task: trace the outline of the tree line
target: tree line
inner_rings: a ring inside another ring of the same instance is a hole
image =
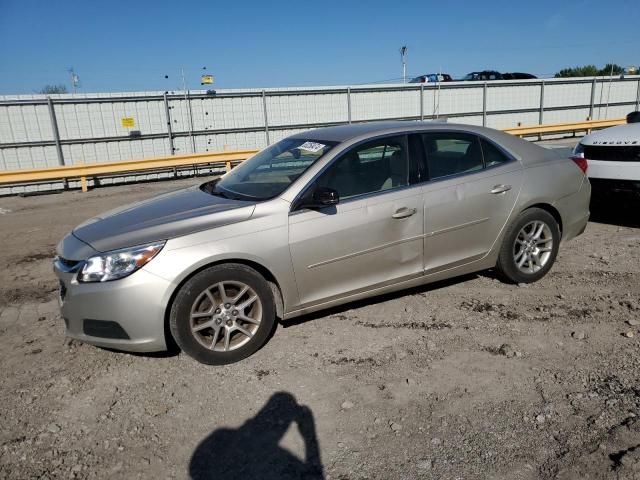
[[[598,68],[594,65],[588,65],[562,69],[555,74],[555,78],[585,77],[598,76],[605,76],[620,75],[624,73],[624,68],[616,64],[612,64],[608,63],[602,68]]]

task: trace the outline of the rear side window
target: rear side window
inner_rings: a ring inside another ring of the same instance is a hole
[[[488,167],[505,163],[509,161],[509,157],[508,157],[498,148],[490,142],[484,139],[480,139],[483,154],[484,158],[485,166]]]
[[[430,179],[435,179],[464,173],[468,173],[481,170],[483,166],[482,150],[478,139],[475,135],[455,132],[438,132],[436,133],[426,133],[422,135],[427,161],[428,170]]]

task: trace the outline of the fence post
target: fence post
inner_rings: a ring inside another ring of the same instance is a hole
[[[352,122],[352,115],[351,96],[351,87],[347,87],[347,103],[348,123],[351,124]]]
[[[47,102],[53,135],[57,153],[58,163],[60,166],[64,166],[65,164],[63,152],[61,146],[59,131],[54,107],[51,97],[47,97]],[[68,189],[68,182],[66,178],[63,181],[63,186],[65,190]]]
[[[193,135],[193,117],[190,92],[187,89],[185,96],[187,100],[188,113],[189,117],[189,133],[191,141],[192,147],[192,153],[196,153],[196,147],[195,138]]]
[[[539,125],[543,125],[544,113],[544,100],[545,82],[543,79],[541,83],[540,96],[539,118]]]
[[[63,153],[61,146],[59,131],[55,111],[54,106],[51,97],[47,97],[47,101],[49,112],[52,130],[54,138],[57,154],[58,162],[60,166],[64,166],[65,164]]]
[[[487,89],[488,87],[487,82],[484,82],[483,91],[483,121],[482,125],[486,127],[487,119]]]
[[[591,96],[590,103],[589,116],[588,120],[593,120],[594,104],[595,100],[596,84],[596,78],[594,77],[592,81]]]
[[[267,147],[270,144],[269,126],[268,123],[267,107],[266,98],[266,93],[264,89],[262,90],[263,112],[264,117],[265,135]]]
[[[165,113],[166,117],[169,149],[170,156],[175,154],[171,121],[171,117],[168,103],[167,92],[164,92],[163,98],[164,98]]]
[[[539,117],[539,125],[542,125],[544,120],[544,98],[545,82],[543,79],[541,83],[540,96]],[[542,140],[542,136],[540,133],[538,136],[538,140]]]
[[[420,88],[420,118],[422,122],[424,119],[424,85],[425,84],[421,83]]]

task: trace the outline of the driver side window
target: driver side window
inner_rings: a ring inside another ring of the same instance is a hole
[[[317,186],[330,188],[337,191],[341,200],[376,192],[380,192],[408,185],[408,158],[406,150],[405,136],[397,136],[380,139],[355,147],[338,158],[322,175],[317,182]]]

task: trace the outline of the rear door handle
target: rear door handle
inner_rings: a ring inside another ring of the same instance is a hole
[[[417,209],[415,208],[411,208],[411,209],[404,207],[403,207],[399,209],[392,215],[392,218],[396,219],[400,219],[407,218],[417,213]]]
[[[499,194],[504,193],[508,191],[512,188],[511,185],[506,185],[498,184],[500,185],[495,185],[490,191],[491,194]]]

